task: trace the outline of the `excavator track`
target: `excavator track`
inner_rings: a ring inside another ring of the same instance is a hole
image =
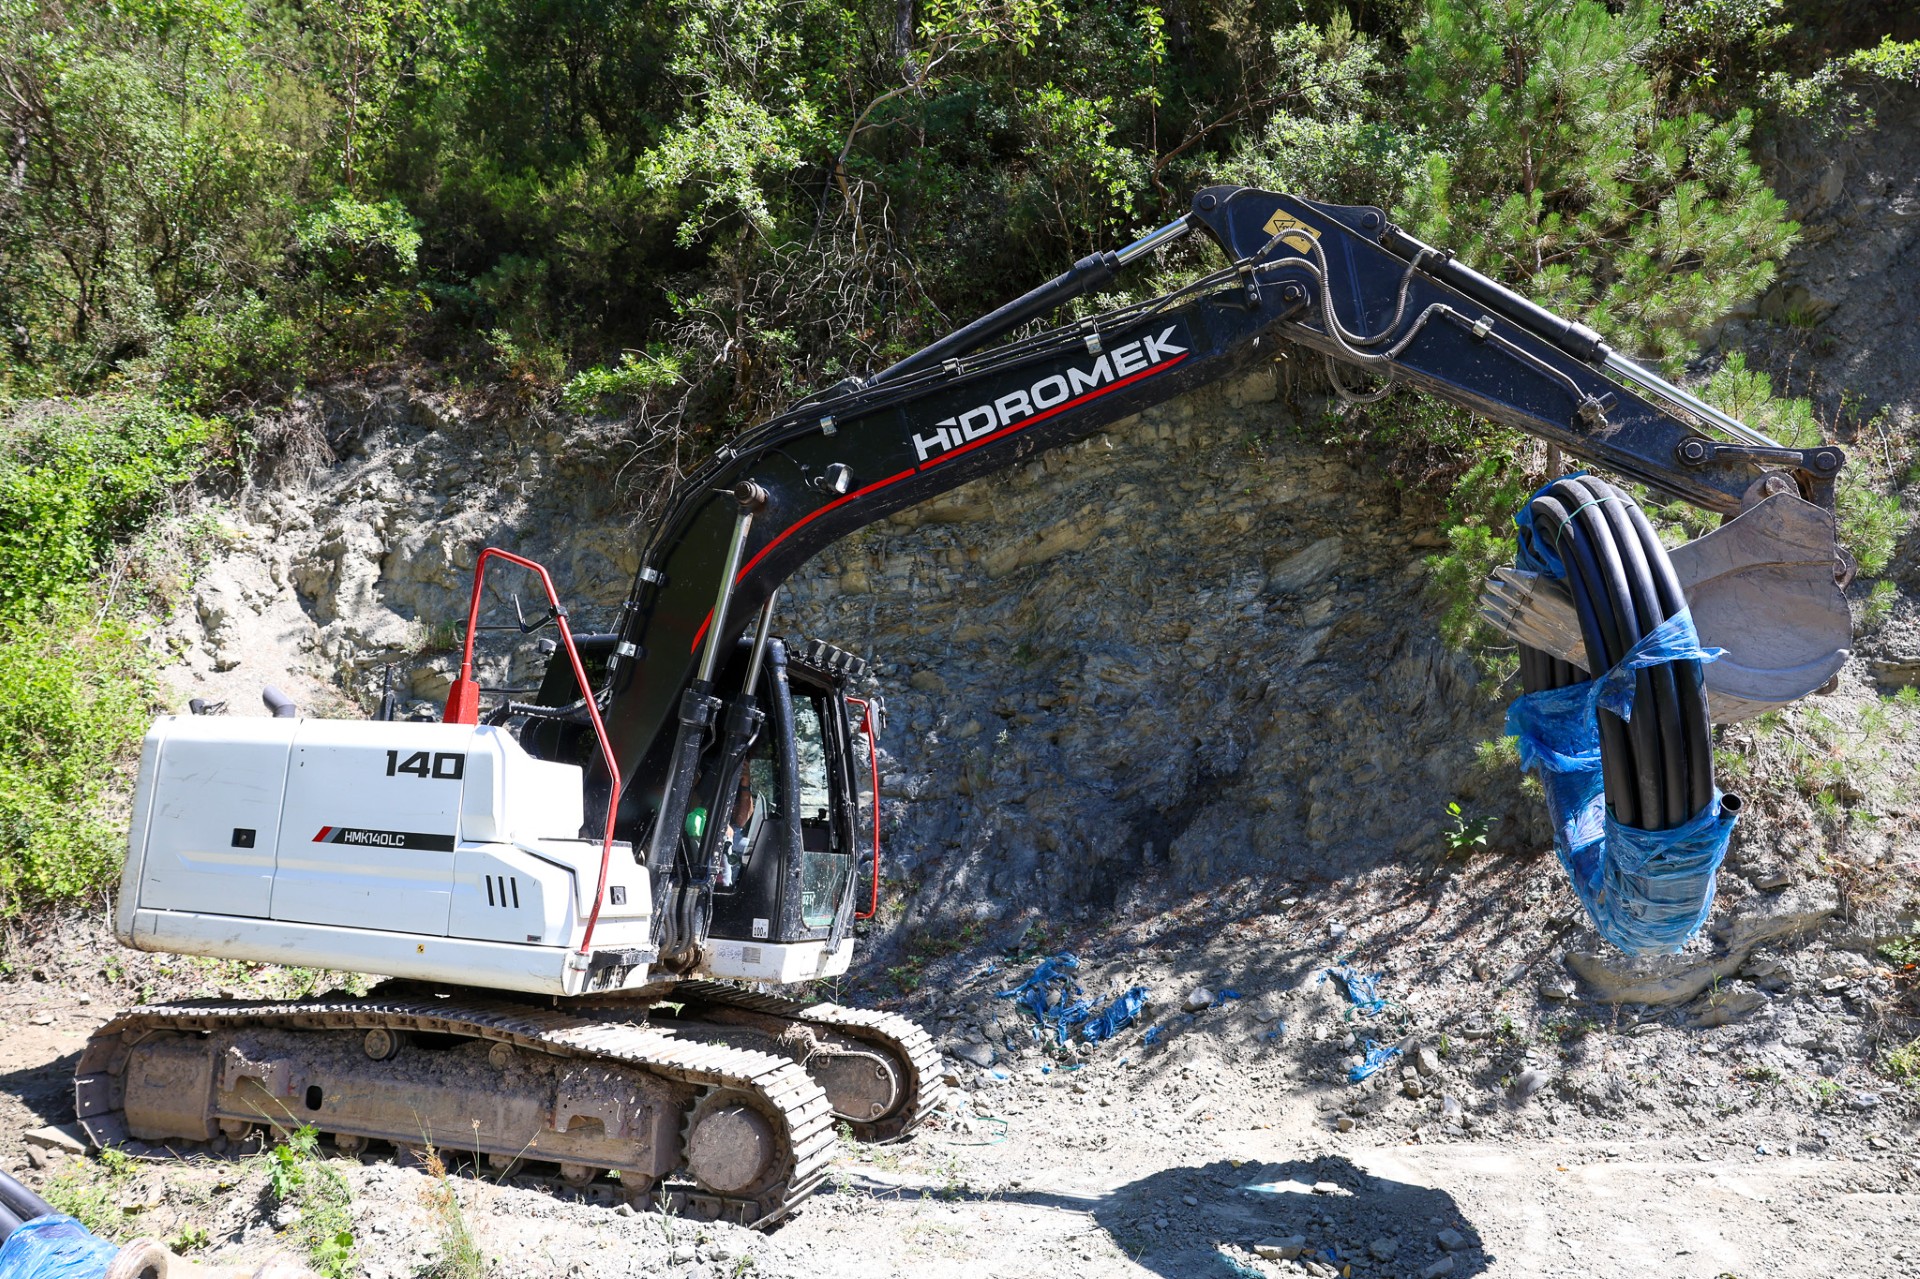
[[[927,1032],[909,1019],[882,1011],[850,1008],[827,1002],[798,1001],[759,993],[725,983],[695,980],[677,982],[662,999],[682,1004],[696,1015],[718,1007],[824,1029],[871,1048],[892,1063],[899,1077],[899,1098],[877,1118],[840,1112],[835,1117],[848,1124],[854,1137],[864,1142],[890,1142],[910,1136],[939,1106],[944,1094],[939,1054]]]
[[[689,1038],[668,1027],[614,1021],[497,998],[378,997],[257,1002],[193,1001],[137,1008],[112,1019],[89,1039],[76,1072],[76,1112],[91,1141],[212,1142],[264,1123],[281,1130],[309,1123],[350,1151],[382,1139],[403,1150],[428,1145],[485,1155],[499,1167],[530,1159],[558,1163],[561,1183],[584,1188],[609,1172],[618,1173],[623,1197],[664,1203],[687,1215],[761,1226],[785,1216],[823,1181],[836,1144],[828,1098],[800,1065],[784,1056]]]

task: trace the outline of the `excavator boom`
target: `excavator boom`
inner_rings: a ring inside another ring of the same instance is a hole
[[[1784,493],[1800,506],[1796,540],[1772,559],[1765,539],[1743,539],[1742,573],[1721,570],[1722,606],[1700,608],[1701,616],[1734,620],[1769,586],[1768,565],[1788,562],[1798,603],[1790,632],[1744,648],[1749,671],[1795,670],[1817,688],[1846,657],[1847,605],[1826,569],[1808,576],[1806,538],[1832,540],[1833,481],[1845,459],[1837,447],[1783,448],[1615,353],[1593,331],[1558,317],[1393,227],[1379,208],[1329,205],[1253,188],[1215,187],[1199,191],[1187,216],[1118,253],[1087,258],[1053,282],[865,381],[851,380],[736,437],[682,484],[648,542],[621,620],[619,645],[601,697],[622,776],[671,777],[674,745],[706,730],[678,716],[712,630],[723,645],[742,632],[778,585],[823,547],[878,519],[1278,353],[1281,339],[1324,353],[1340,386],[1344,369],[1406,383],[1534,435],[1660,493],[1730,517],[1761,497]],[[1229,264],[1171,294],[983,350],[981,345],[1099,283],[1130,261],[1197,228],[1223,249]],[[681,819],[676,795],[653,791],[621,815],[627,836],[637,841],[662,804],[667,831]],[[1738,687],[1743,704],[1783,681],[1759,676]],[[736,488],[746,483],[757,495],[745,529]],[[1531,614],[1525,602],[1508,608],[1516,635]]]

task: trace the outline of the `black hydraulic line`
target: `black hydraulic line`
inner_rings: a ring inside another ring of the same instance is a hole
[[[1531,506],[1538,528],[1556,549],[1567,569],[1569,586],[1591,666],[1606,669],[1609,638],[1605,629],[1610,622],[1595,606],[1595,597],[1585,582],[1598,579],[1598,570],[1576,527],[1568,536],[1569,512],[1560,499],[1550,494],[1535,498]],[[1602,711],[1596,719],[1601,749],[1602,780],[1607,802],[1617,821],[1636,825],[1638,816],[1631,743],[1624,724],[1613,714]]]
[[[1582,361],[1599,366],[1612,352],[1597,332],[1586,326],[1556,315],[1456,260],[1451,253],[1426,245],[1398,227],[1389,225],[1380,236],[1382,245],[1432,276]]]
[[[1630,641],[1619,629],[1620,620],[1609,599],[1604,570],[1588,534],[1577,515],[1578,505],[1568,506],[1565,492],[1557,499],[1563,512],[1557,536],[1569,570],[1569,581],[1576,599],[1584,599],[1586,612],[1595,620],[1596,637],[1588,648],[1601,656],[1596,665],[1603,671],[1611,667]],[[1603,756],[1603,776],[1608,782],[1608,800],[1618,821],[1637,826],[1645,814],[1640,785],[1640,758],[1642,746],[1628,722],[1604,709],[1596,714]]]
[[[1519,668],[1523,687],[1528,691],[1535,691],[1549,687],[1551,676],[1546,664],[1547,656],[1544,651],[1523,645],[1519,649]]]
[[[1710,802],[1714,787],[1712,750],[1703,673],[1697,662],[1672,663],[1688,761],[1688,817],[1698,812]],[[1638,504],[1629,504],[1627,513],[1646,551],[1664,615],[1670,617],[1688,605],[1683,590],[1655,530]]]
[[[0,1205],[10,1210],[23,1221],[54,1214],[55,1210],[52,1205],[7,1173],[0,1171]]]
[[[1576,502],[1570,518],[1591,553],[1600,576],[1588,588],[1596,590],[1596,608],[1604,618],[1610,615],[1619,646],[1607,651],[1605,669],[1613,668],[1643,635],[1633,604],[1619,552],[1600,508],[1618,499],[1606,488],[1590,488],[1573,477],[1558,482],[1553,489],[1566,501]],[[1640,820],[1632,824],[1644,827],[1663,820],[1661,731],[1647,711],[1651,697],[1637,703],[1642,711],[1624,722],[1634,749],[1632,777]],[[1633,674],[1637,695],[1646,691],[1641,671]]]
[[[1092,254],[1076,262],[1071,268],[1029,292],[874,374],[865,384],[871,388],[968,353],[1091,289],[1112,280],[1122,265],[1115,252]]]

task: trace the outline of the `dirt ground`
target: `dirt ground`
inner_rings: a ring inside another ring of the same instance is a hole
[[[489,1274],[504,1276],[1168,1276],[1345,1275],[1365,1279],[1450,1275],[1920,1276],[1918,1095],[1875,1068],[1906,990],[1819,898],[1799,889],[1752,901],[1688,953],[1654,964],[1584,965],[1577,955],[1597,949],[1550,859],[1489,858],[1329,887],[1234,885],[1175,914],[1141,909],[1087,935],[1036,938],[1018,955],[965,947],[892,975],[915,992],[889,1001],[937,1035],[958,1087],[934,1126],[893,1147],[844,1146],[827,1187],[766,1234],[593,1203],[456,1169],[447,1182],[379,1155],[328,1163],[347,1176],[357,1270],[375,1279],[451,1273],[447,1184]],[[21,1133],[72,1118],[66,1080],[85,1036],[121,1004],[186,994],[291,995],[332,982],[321,974],[122,953],[94,919],[69,919],[13,942],[17,964],[0,989],[0,1163],[50,1193],[104,1192],[118,1235],[184,1239],[200,1257],[239,1262],[289,1248],[297,1225],[265,1195],[266,1159],[33,1163]],[[1098,1006],[1137,985],[1150,993],[1142,1018],[1105,1044],[1063,1046],[1008,996],[1045,956],[1072,949],[1080,960],[1070,979]],[[1602,1003],[1605,993],[1647,995],[1652,982],[1693,996],[1663,1005]],[[1363,1083],[1348,1081],[1368,1043],[1400,1051]],[[1378,1010],[1356,1003],[1342,972],[1377,978]]]

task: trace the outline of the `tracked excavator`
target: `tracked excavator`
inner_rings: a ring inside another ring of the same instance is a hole
[[[1729,650],[1720,663],[1644,672],[1643,713],[1601,727],[1609,812],[1653,829],[1685,819],[1715,794],[1707,726],[1806,696],[1839,670],[1851,636],[1833,520],[1840,449],[1782,447],[1617,352],[1592,330],[1551,313],[1393,226],[1382,212],[1241,187],[1200,190],[1185,216],[1119,251],[1102,253],[890,367],[839,384],[732,438],[670,494],[613,630],[579,636],[540,566],[492,547],[479,554],[460,669],[439,722],[308,719],[283,702],[272,717],[162,716],[145,737],[115,928],[129,947],[375,974],[386,979],[362,997],[177,1002],[125,1011],[91,1037],[76,1068],[77,1115],[94,1142],[232,1145],[309,1124],[343,1150],[433,1145],[594,1193],[755,1225],[781,1218],[823,1180],[838,1124],[865,1141],[911,1134],[941,1098],[938,1058],[925,1034],[901,1017],[760,992],[843,973],[878,894],[877,704],[852,697],[864,663],[840,648],[775,635],[777,589],[817,551],[884,516],[1097,431],[1152,404],[1301,348],[1322,354],[1341,393],[1365,399],[1403,382],[1525,431],[1652,494],[1724,516],[1721,527],[1668,556],[1630,497],[1593,477],[1570,479],[1536,505],[1537,526],[1590,581],[1508,569],[1488,586],[1486,615],[1523,645],[1528,687],[1549,688],[1609,667],[1646,632],[1689,605],[1703,641]],[[532,700],[482,699],[473,658],[490,571],[531,573],[545,594],[554,655]],[[1226,262],[1173,292],[1083,320],[1037,327],[1060,307],[1181,236],[1208,235]]]

